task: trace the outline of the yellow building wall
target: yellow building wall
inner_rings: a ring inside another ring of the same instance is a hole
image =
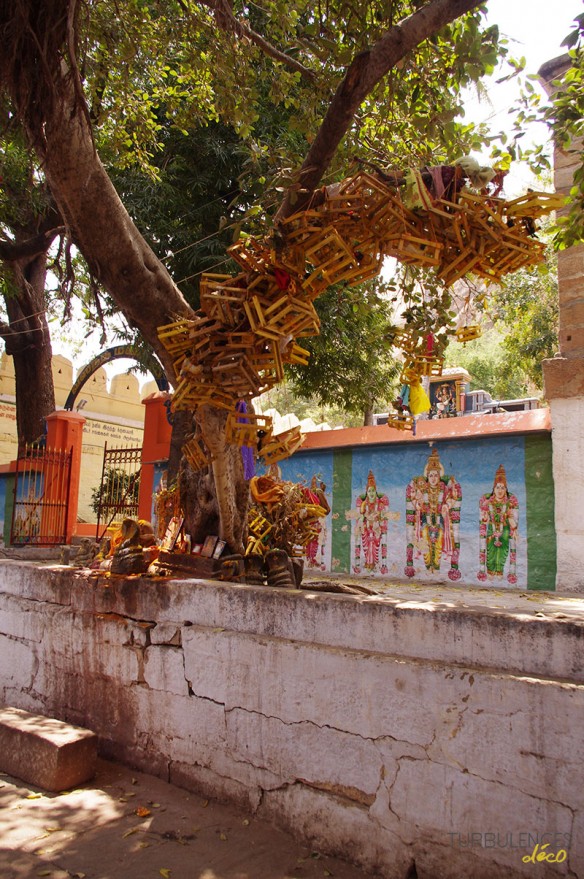
[[[158,389],[154,381],[147,383],[142,389],[136,376],[129,374],[120,374],[113,377],[109,390],[107,386],[107,374],[101,366],[89,379],[78,394],[74,408],[86,417],[82,450],[81,479],[78,514],[80,521],[93,522],[97,519],[91,507],[91,491],[100,485],[102,473],[104,448],[106,443],[108,448],[141,447],[143,434],[144,410],[141,400]],[[3,354],[0,360],[0,464],[6,464],[15,459],[17,454],[15,387],[13,360],[11,356]],[[57,354],[51,359],[57,409],[63,409],[74,380],[73,363],[64,357]]]

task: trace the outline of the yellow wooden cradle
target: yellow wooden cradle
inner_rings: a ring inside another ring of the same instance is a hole
[[[159,338],[172,359],[179,379],[172,401],[172,410],[189,409],[208,403],[228,410],[228,440],[240,445],[255,445],[262,421],[256,416],[239,419],[235,410],[238,399],[249,399],[283,380],[285,363],[307,364],[310,353],[295,340],[319,334],[320,322],[312,301],[330,285],[340,282],[353,285],[378,275],[385,255],[414,266],[433,267],[446,287],[470,273],[491,281],[543,259],[545,246],[533,236],[535,219],[562,206],[563,197],[546,193],[529,193],[510,202],[463,188],[452,201],[430,198],[413,211],[404,204],[400,190],[405,175],[401,172],[379,175],[362,171],[345,180],[318,191],[308,208],[285,219],[270,239],[246,238],[229,248],[229,254],[243,270],[236,276],[204,273],[200,288],[201,310],[191,319],[179,319],[158,329]],[[400,380],[413,386],[421,377],[441,375],[444,360],[432,352],[424,335],[405,331],[396,338],[406,357]],[[298,427],[274,437],[270,429],[262,440],[261,455],[266,464],[276,463],[293,453],[303,441]],[[390,416],[388,424],[401,430],[412,430],[413,418],[401,413]],[[462,343],[478,337],[481,329],[473,325],[460,328],[455,335]],[[185,448],[196,466],[204,459],[204,451],[192,441]]]
[[[227,419],[225,436],[227,441],[239,445],[253,448],[257,447],[260,436],[262,432],[266,438],[272,436],[273,422],[272,417],[260,414],[235,412],[230,412]]]
[[[266,466],[277,463],[282,460],[291,456],[304,443],[304,437],[301,432],[300,427],[296,426],[280,434],[269,437],[265,443],[263,441],[260,447],[260,456]]]

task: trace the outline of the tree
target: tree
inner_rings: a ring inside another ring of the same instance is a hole
[[[107,3],[84,6],[71,0],[18,0],[0,6],[0,27],[3,37],[0,79],[30,142],[42,163],[48,185],[73,241],[83,254],[93,275],[161,359],[170,378],[174,377],[174,362],[158,338],[157,327],[194,314],[174,281],[132,222],[96,152],[93,131],[112,103],[110,59],[121,48],[129,50],[136,83],[132,101],[126,103],[125,143],[148,164],[148,146],[156,141],[155,100],[168,100],[179,125],[186,112],[213,115],[220,111],[243,131],[254,122],[253,100],[268,57],[275,64],[271,90],[275,102],[292,101],[312,139],[299,174],[294,176],[275,221],[280,222],[308,200],[332,162],[343,137],[354,143],[365,126],[354,123],[364,102],[388,98],[407,87],[421,101],[420,90],[427,78],[415,70],[419,60],[432,58],[441,69],[446,60],[448,90],[443,79],[433,91],[434,110],[455,111],[458,86],[492,67],[490,52],[497,45],[497,33],[481,33],[478,14],[462,17],[479,6],[478,0],[438,0],[393,4],[389,12],[373,3],[356,10],[341,3],[325,13],[272,3],[268,13],[242,11],[238,18],[227,4],[168,3],[160,7],[128,2],[111,15]],[[225,413],[209,405],[200,407],[195,416],[213,462],[203,492],[215,488],[218,530],[233,551],[241,549],[245,523],[244,487],[240,459],[224,440]],[[138,20],[142,35],[170,34],[168,64],[157,64],[155,53],[138,53]],[[81,52],[83,65],[95,68],[88,95],[84,94],[79,57]],[[437,115],[432,130],[453,143],[454,133]],[[151,83],[154,72],[156,88],[142,89],[142,104],[135,100],[141,84]],[[317,61],[329,55],[324,77],[319,78]],[[123,100],[128,82],[121,80],[114,97]],[[199,110],[184,96],[189,89],[197,93]],[[121,57],[113,73],[128,68],[128,57]],[[314,138],[315,120],[329,106]],[[187,60],[178,77],[176,60]],[[174,82],[172,94],[167,81],[172,72]],[[291,41],[284,52],[275,46]],[[371,130],[364,133],[372,144]]]
[[[557,288],[557,260],[549,247],[547,262],[536,268],[518,272],[503,284],[493,298],[494,315],[498,326],[504,326],[506,331],[502,344],[507,363],[522,371],[526,377],[525,391],[543,390],[543,377],[542,366],[543,360],[552,358],[559,349],[558,335],[559,311]]]
[[[368,282],[355,291],[332,286],[316,300],[316,305],[321,321],[321,333],[303,343],[310,352],[309,368],[298,366],[287,367],[293,379],[293,390],[305,397],[313,397],[323,406],[336,405],[347,414],[361,414],[363,424],[371,424],[376,405],[387,407],[394,394],[400,367],[394,356],[389,338],[389,331],[392,325],[393,309],[387,294],[383,295],[383,284]]]
[[[545,117],[553,132],[559,147],[576,151],[581,163],[574,176],[574,184],[570,193],[570,210],[568,216],[560,221],[560,244],[565,247],[581,242],[584,238],[584,130],[583,126],[584,110],[584,13],[576,17],[577,27],[567,36],[564,42],[569,51],[569,66],[565,73],[555,84],[556,89],[551,105],[545,112]]]
[[[509,356],[504,350],[505,330],[490,326],[480,338],[465,345],[455,343],[449,347],[445,361],[448,366],[462,367],[467,370],[470,376],[470,390],[486,390],[495,399],[514,399],[533,394],[533,387],[529,387],[525,372]]]
[[[13,357],[15,371],[17,432],[19,443],[31,443],[43,436],[46,417],[56,409],[51,367],[52,351],[46,316],[47,301],[45,293],[49,249],[56,238],[63,235],[64,229],[59,212],[28,150],[17,132],[6,134],[0,153],[0,292],[4,298],[7,320],[0,323],[0,336],[4,339],[7,353]]]
[[[234,231],[245,215],[245,207],[252,202],[242,191],[242,178],[245,174],[246,153],[232,127],[214,123],[184,133],[179,131],[164,118],[162,125],[160,149],[151,160],[156,172],[156,179],[140,167],[120,168],[112,166],[109,172],[117,190],[133,220],[157,255],[165,264],[191,306],[197,308],[199,301],[199,279],[203,271],[223,272],[231,261],[225,251],[233,241]]]
[[[547,248],[545,261],[536,267],[520,270],[504,280],[499,287],[490,292],[488,310],[482,319],[487,328],[483,338],[464,346],[456,344],[448,348],[447,364],[466,368],[471,376],[471,387],[485,389],[498,399],[507,399],[543,393],[542,360],[553,357],[558,350],[558,332],[559,310],[557,287],[557,259],[550,243]]]
[[[97,516],[102,515],[102,521],[111,515],[115,516],[121,509],[134,506],[137,510],[139,496],[140,472],[131,474],[123,470],[110,467],[105,471],[102,483],[91,490],[91,507]]]
[[[529,76],[523,81],[517,108],[512,108],[515,134],[505,148],[494,146],[491,156],[501,163],[509,163],[517,159],[526,160],[536,174],[549,170],[551,163],[545,142],[522,150],[520,140],[527,125],[536,120],[547,123],[556,143],[562,150],[573,153],[578,161],[570,194],[566,214],[558,219],[555,237],[555,245],[561,249],[580,243],[584,238],[584,131],[583,127],[584,111],[584,12],[574,18],[575,28],[568,34],[562,44],[566,47],[565,70],[550,83],[551,91],[550,102],[542,104],[539,92],[535,88],[531,80],[538,79],[537,75]],[[514,62],[516,73],[520,73],[525,65],[525,59]],[[539,73],[543,75],[549,65],[545,63]],[[551,65],[556,66],[555,60]]]

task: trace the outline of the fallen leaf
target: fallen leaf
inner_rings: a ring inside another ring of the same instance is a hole
[[[137,832],[139,828],[135,827],[134,827],[124,833],[122,837],[124,839]]]
[[[138,845],[138,848],[143,849],[151,846],[149,842],[143,842]]]
[[[61,828],[58,826],[47,826],[43,828],[48,834],[61,831]]]
[[[152,808],[160,808],[160,803],[151,803]]]
[[[74,874],[74,879],[85,879],[86,875],[86,874],[82,872],[78,872]]]
[[[249,826],[250,822],[249,819],[244,819],[242,822],[243,826]]]
[[[42,794],[38,793],[32,793],[28,795],[25,798],[30,800],[35,799],[42,798]]]
[[[170,879],[171,871],[170,869],[166,868],[161,868],[159,871],[161,876],[165,879]]]
[[[46,876],[50,876],[53,874],[53,870],[52,869],[50,870],[46,870],[40,871],[37,875],[40,877]]]
[[[138,783],[136,778],[133,777],[131,780],[131,783],[134,785]]]
[[[202,807],[205,808],[209,805],[209,800],[204,800],[202,804]]]
[[[329,870],[325,869],[324,868],[323,875],[327,877],[331,877],[333,875]]]
[[[224,833],[220,833],[219,838],[219,839],[223,841],[227,841],[227,837]]]
[[[139,816],[140,817],[146,817],[150,815],[151,811],[145,807],[141,806],[135,810],[135,814]]]

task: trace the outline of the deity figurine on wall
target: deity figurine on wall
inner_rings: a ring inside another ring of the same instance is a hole
[[[306,564],[308,568],[317,568],[321,570],[326,570],[325,557],[325,549],[327,536],[326,517],[322,517],[314,521],[313,529],[314,533],[310,541],[304,546],[304,555]],[[316,475],[312,477],[310,489],[304,490],[307,499],[310,503],[320,505],[326,512],[327,516],[330,512],[330,505],[326,496],[326,487],[325,483],[319,480]]]
[[[482,495],[479,502],[480,520],[479,574],[478,579],[483,581],[489,578],[503,578],[506,561],[509,557],[507,580],[511,585],[517,583],[516,568],[516,549],[518,522],[518,498],[508,491],[506,472],[502,464],[496,471],[492,492]]]
[[[385,575],[388,571],[387,562],[387,534],[389,514],[389,500],[386,494],[379,493],[373,471],[369,470],[365,493],[358,496],[354,510],[346,514],[348,518],[355,519],[354,533],[355,543],[353,571],[358,574],[364,569],[368,573],[378,572]]]
[[[440,418],[455,417],[457,414],[457,401],[456,384],[453,382],[444,382],[431,388],[431,407],[429,415],[430,418]]]
[[[426,570],[433,575],[440,571],[442,556],[450,558],[449,580],[459,580],[461,575],[458,567],[460,543],[459,539],[460,511],[462,496],[460,485],[453,476],[446,476],[437,451],[435,448],[428,459],[422,475],[411,479],[406,489],[406,515],[407,563],[404,572],[409,577],[415,576],[414,559],[414,552],[423,557]]]

